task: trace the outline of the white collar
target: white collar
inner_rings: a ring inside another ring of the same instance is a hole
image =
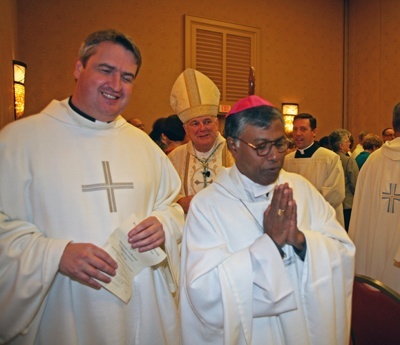
[[[241,173],[240,172],[237,167],[235,163],[232,168],[236,174],[238,178],[242,183],[244,188],[249,195],[255,198],[257,198],[263,196],[268,200],[272,195],[274,193],[270,193],[274,190],[275,187],[278,183],[279,178],[272,184],[264,186],[254,182],[246,176]]]
[[[299,150],[302,155],[303,155],[305,151],[306,150],[310,148],[314,143],[313,141],[312,144],[307,147],[303,149],[298,149],[298,152]]]

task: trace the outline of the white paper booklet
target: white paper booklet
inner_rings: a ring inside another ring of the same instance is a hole
[[[133,214],[113,232],[107,241],[103,249],[109,253],[118,264],[116,274],[108,285],[99,281],[101,285],[127,304],[132,296],[132,285],[133,277],[145,268],[156,265],[163,261],[166,257],[165,252],[159,247],[152,250],[140,253],[137,249],[132,249],[128,241],[128,232],[139,223],[135,214]]]

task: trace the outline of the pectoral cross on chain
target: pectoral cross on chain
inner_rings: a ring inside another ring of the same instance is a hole
[[[108,161],[102,161],[103,170],[105,179],[105,183],[100,183],[88,185],[82,185],[82,192],[89,192],[103,190],[107,192],[108,201],[109,205],[110,213],[116,212],[117,210],[115,197],[114,190],[117,189],[133,189],[134,187],[132,182],[113,182],[110,169],[110,165]]]

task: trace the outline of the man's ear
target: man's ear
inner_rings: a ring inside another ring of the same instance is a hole
[[[314,138],[315,140],[318,130],[318,128],[316,128],[313,130],[314,134]]]
[[[160,141],[166,145],[169,145],[171,142],[168,138],[164,133],[162,133],[160,139],[161,139]]]
[[[234,158],[236,157],[237,153],[238,146],[237,145],[237,141],[231,137],[229,137],[225,140],[227,141],[228,148],[231,152]]]
[[[75,65],[74,72],[74,76],[76,80],[79,79],[80,74],[81,72],[84,68],[82,62],[78,59]]]

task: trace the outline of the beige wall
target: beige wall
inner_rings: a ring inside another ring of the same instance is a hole
[[[0,129],[5,125],[14,120],[13,93],[13,70],[12,59],[18,59],[16,48],[17,40],[17,34],[16,30],[17,26],[16,19],[16,2],[13,0],[1,0],[0,3],[0,81]]]
[[[350,33],[349,37],[350,47],[349,72],[349,126],[355,135],[362,130],[379,134],[386,127],[391,127],[392,111],[395,104],[400,101],[400,83],[398,83],[400,72],[400,0],[350,0]]]
[[[127,118],[136,115],[142,117],[148,131],[156,118],[170,114],[169,95],[172,84],[184,67],[184,14],[261,28],[262,42],[261,80],[256,81],[256,93],[268,99],[278,106],[283,102],[296,102],[300,104],[300,112],[312,112],[318,118],[319,138],[334,129],[346,125],[354,134],[363,129],[371,131],[390,125],[392,108],[397,99],[398,87],[395,81],[399,67],[396,53],[399,46],[395,39],[400,36],[396,25],[399,21],[400,0],[326,0],[322,1],[306,0],[249,0],[245,2],[241,0],[200,0],[194,1],[168,0],[127,1],[81,0],[56,1],[44,0],[16,0],[18,5],[19,58],[28,64],[26,113],[31,114],[39,111],[53,98],[62,99],[70,95],[74,86],[72,71],[80,41],[90,32],[102,28],[112,27],[129,33],[142,50],[144,63],[135,85],[132,102],[124,113]],[[344,8],[349,1],[349,54],[344,59]],[[344,67],[348,74],[344,79]]]
[[[39,0],[18,0],[19,46],[23,61],[28,64],[27,87],[27,113],[39,112],[52,98],[61,99],[70,96],[74,85],[72,70],[78,47],[82,39],[91,31],[107,27],[113,27],[128,32],[140,47],[144,58],[144,64],[136,83],[132,102],[125,112],[125,116],[138,115],[142,117],[148,130],[156,118],[170,114],[169,94],[174,81],[184,67],[184,15],[186,14],[261,28],[262,36],[262,51],[261,80],[257,80],[256,92],[279,106],[283,102],[299,102],[301,111],[313,112],[318,117],[321,133],[342,125],[342,74],[343,6],[341,1],[333,0],[316,1],[312,0],[247,0],[228,0],[224,1],[204,0],[191,1],[171,0],[124,1],[80,0],[59,1]]]

